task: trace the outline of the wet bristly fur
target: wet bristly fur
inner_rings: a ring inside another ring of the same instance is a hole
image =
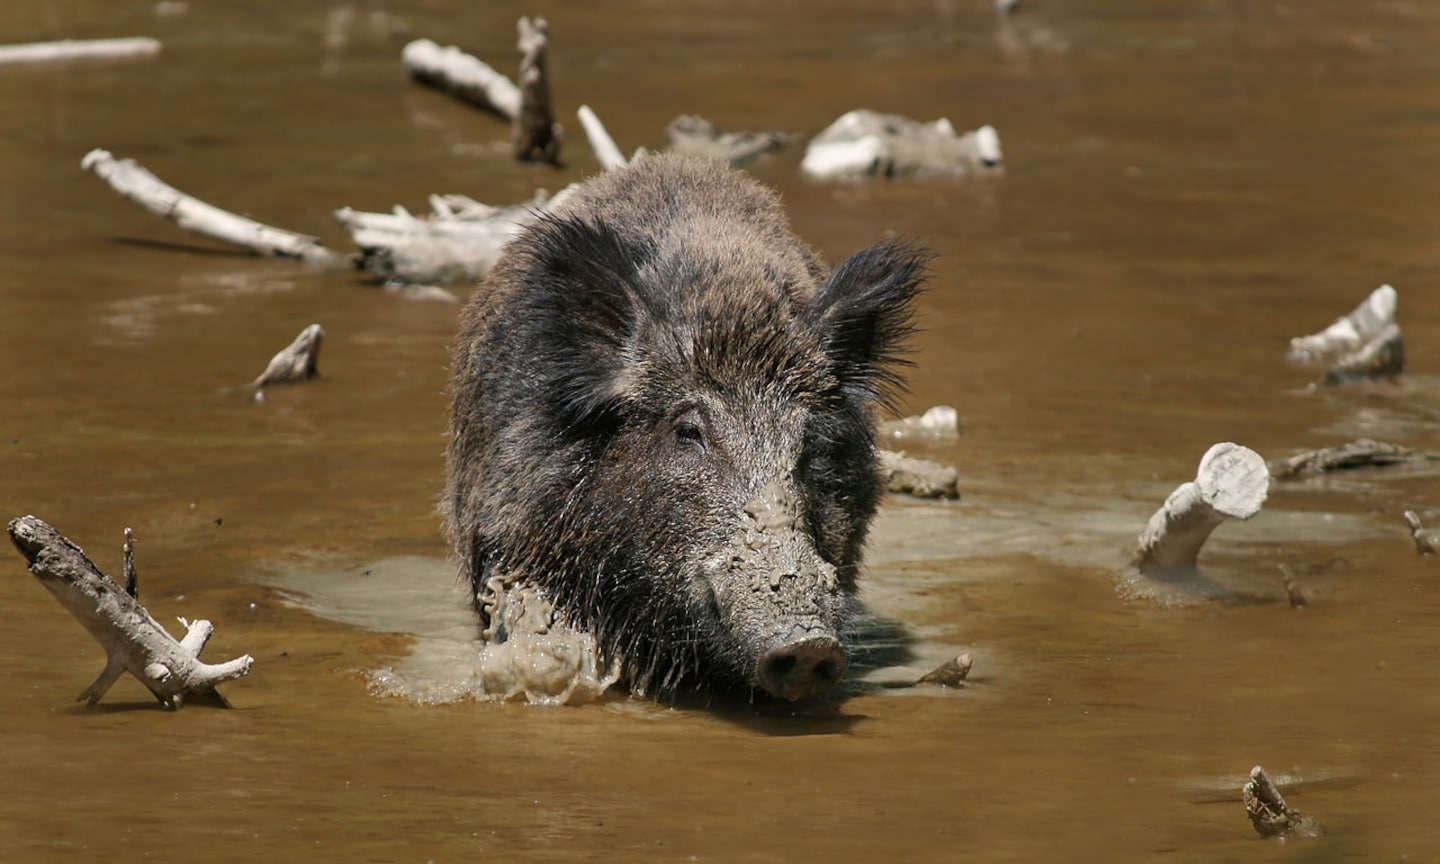
[[[659,694],[691,689],[744,690],[752,686],[757,644],[736,630],[727,579],[742,510],[769,482],[781,477],[800,504],[796,529],[834,571],[833,590],[813,599],[818,620],[840,632],[849,618],[864,538],[881,493],[873,415],[900,383],[896,373],[928,254],[906,243],[884,243],[862,250],[828,274],[818,257],[791,232],[776,195],[739,173],[707,162],[652,155],[596,178],[518,236],[465,309],[454,353],[448,476],[442,512],[464,576],[477,591],[495,574],[541,587],[568,625],[593,633],[606,660],[619,659],[633,689]]]

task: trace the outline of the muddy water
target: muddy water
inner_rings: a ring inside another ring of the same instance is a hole
[[[158,617],[207,616],[219,624],[207,656],[255,655],[255,672],[226,688],[237,709],[163,713],[128,679],[89,712],[69,701],[102,667],[101,653],[12,557],[0,641],[0,861],[183,860],[444,861],[476,859],[662,861],[1398,860],[1440,858],[1440,837],[1423,815],[1440,794],[1440,603],[1435,562],[1413,554],[1399,511],[1440,507],[1440,482],[1433,474],[1351,476],[1274,489],[1261,517],[1220,529],[1202,559],[1226,599],[1174,603],[1125,577],[1126,552],[1148,515],[1214,441],[1236,440],[1272,457],[1365,435],[1440,450],[1439,269],[1440,9],[1418,2],[1039,1],[1003,22],[982,3],[610,3],[517,7],[466,3],[196,4],[176,15],[147,4],[11,0],[0,15],[0,42],[149,33],[166,42],[156,60],[0,69],[0,515],[40,514],[114,571],[125,524],[139,537],[142,595]],[[936,695],[874,688],[805,713],[678,710],[634,702],[561,709],[466,702],[426,707],[370,693],[369,676],[419,650],[428,609],[443,621],[445,552],[431,508],[440,484],[446,353],[456,307],[403,300],[352,277],[233,255],[142,213],[78,169],[83,153],[101,145],[218,204],[342,244],[329,210],[423,205],[438,190],[506,204],[595,170],[576,130],[562,171],[512,166],[500,125],[400,79],[398,49],[414,36],[459,42],[508,67],[515,14],[539,10],[551,16],[559,113],[592,104],[624,147],[657,146],[672,116],[697,111],[730,128],[817,129],[859,105],[1000,129],[1009,166],[1005,177],[833,187],[799,183],[794,150],[753,169],[783,192],[799,231],[832,257],[892,232],[923,237],[942,255],[923,305],[909,411],[944,402],[960,409],[962,437],[922,453],[960,466],[964,500],[952,506],[891,501],[874,532],[870,602],[913,634],[918,662],[961,649],[976,656],[974,687]],[[1282,359],[1287,338],[1319,329],[1386,280],[1398,286],[1411,370],[1399,385],[1317,393]],[[1330,829],[1322,841],[1281,846],[1255,838],[1234,792],[1254,763],[1310,781],[1293,800]],[[312,320],[327,328],[320,381],[254,403],[241,385]],[[414,574],[415,596],[366,604],[366,574]],[[1312,605],[1295,611],[1282,601],[1278,564],[1294,570]]]

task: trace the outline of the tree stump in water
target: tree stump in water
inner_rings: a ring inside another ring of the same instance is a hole
[[[559,157],[561,129],[553,120],[546,54],[548,43],[548,24],[544,18],[529,19],[521,16],[517,25],[519,34],[518,47],[522,55],[519,78],[520,96],[520,107],[514,123],[514,155],[518,161],[557,164]]]
[[[1214,529],[1228,519],[1248,519],[1260,510],[1267,496],[1269,476],[1264,460],[1252,450],[1226,441],[1212,446],[1200,461],[1196,479],[1176,488],[1152,517],[1140,537],[1135,562],[1141,570],[1176,568],[1195,568],[1200,550]]]

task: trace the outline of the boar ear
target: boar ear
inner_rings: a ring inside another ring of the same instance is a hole
[[[652,253],[640,244],[628,243],[609,226],[576,218],[545,215],[531,226],[528,241],[512,245],[526,260],[522,263],[528,288],[518,300],[528,306],[528,316],[520,319],[532,322],[533,371],[542,381],[562,422],[570,428],[589,428],[613,418],[613,411],[630,388],[630,348],[642,314],[645,295],[639,288],[638,267]]]
[[[818,334],[833,365],[843,393],[860,400],[888,403],[904,383],[894,367],[909,364],[903,359],[905,339],[912,333],[912,302],[927,274],[927,264],[933,257],[926,249],[908,242],[892,241],[865,248],[842,263],[811,299],[802,315]]]

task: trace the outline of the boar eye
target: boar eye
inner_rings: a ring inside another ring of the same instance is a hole
[[[673,430],[677,444],[697,448],[702,454],[707,448],[703,420],[698,411],[692,409],[682,414],[673,421]]]

